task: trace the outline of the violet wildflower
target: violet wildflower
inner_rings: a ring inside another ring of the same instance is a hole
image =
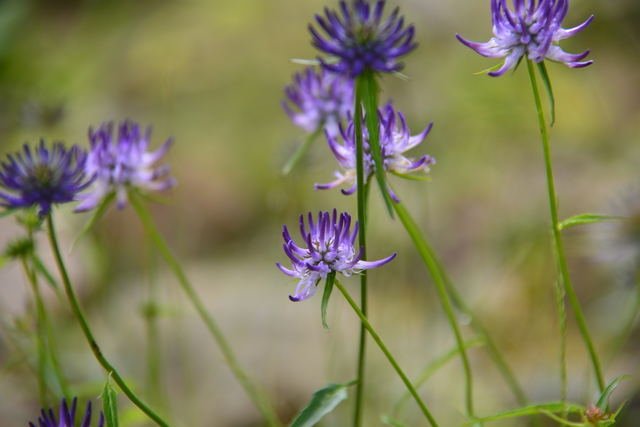
[[[312,213],[308,213],[308,231],[305,225],[304,216],[300,214],[300,231],[306,248],[297,246],[292,239],[286,226],[283,227],[284,251],[292,262],[292,271],[284,267],[279,263],[275,264],[286,274],[299,280],[295,295],[289,297],[291,301],[300,301],[310,298],[316,292],[319,280],[325,280],[330,272],[339,272],[348,277],[363,270],[379,267],[395,258],[395,253],[382,260],[371,262],[361,260],[363,248],[356,252],[354,244],[358,229],[358,221],[355,222],[353,233],[351,233],[351,215],[342,212],[338,221],[337,212],[334,208],[332,216],[327,212],[320,212],[314,225]]]
[[[87,173],[96,174],[97,178],[95,185],[91,192],[82,197],[84,201],[74,210],[78,213],[96,208],[106,198],[112,194],[116,195],[118,209],[123,208],[128,198],[127,192],[132,189],[139,189],[149,191],[161,191],[175,186],[176,182],[174,178],[168,175],[170,169],[168,163],[154,168],[154,164],[168,151],[173,141],[172,139],[167,140],[162,146],[152,153],[147,152],[151,131],[149,126],[143,135],[139,125],[128,120],[120,124],[118,130],[117,141],[113,131],[113,123],[103,123],[98,130],[89,129],[89,136],[91,146],[86,167]]]
[[[39,216],[44,217],[50,212],[52,205],[74,201],[77,194],[87,187],[94,179],[86,179],[85,166],[87,159],[87,153],[74,144],[68,151],[61,142],[54,143],[52,148],[48,150],[43,140],[33,150],[25,143],[23,147],[23,152],[17,152],[13,155],[7,154],[8,162],[1,162],[0,179],[0,186],[11,193],[0,191],[0,205],[11,208],[27,208],[35,205],[39,205]]]
[[[404,29],[404,17],[398,17],[399,9],[395,9],[385,21],[381,23],[385,0],[378,0],[373,9],[367,0],[355,0],[352,7],[347,6],[346,1],[340,1],[340,12],[325,9],[326,18],[316,15],[316,20],[327,36],[322,36],[310,23],[309,28],[313,39],[312,43],[316,48],[334,57],[329,60],[320,59],[322,66],[329,70],[348,75],[354,78],[366,70],[377,72],[390,72],[402,70],[404,63],[396,62],[398,58],[411,52],[418,45],[413,41],[415,29],[412,24]],[[335,58],[337,62],[331,61]]]
[[[66,400],[63,398],[61,403],[59,417],[59,423],[57,422],[52,409],[47,412],[43,409],[41,411],[41,415],[38,420],[39,422],[39,427],[75,427],[75,418],[77,398],[74,398],[70,410],[69,409]],[[85,414],[79,427],[90,427],[91,423],[91,402],[88,402]],[[103,413],[101,411],[99,421],[97,427],[103,427],[105,421]],[[36,427],[32,422],[28,422],[31,427]]]
[[[517,65],[526,53],[528,59],[540,64],[545,59],[563,63],[572,68],[578,68],[590,65],[593,61],[579,62],[589,54],[590,49],[580,54],[570,54],[563,51],[557,44],[561,40],[577,34],[590,24],[593,19],[593,15],[580,25],[570,29],[561,29],[561,24],[567,13],[570,0],[538,0],[537,5],[535,0],[513,0],[514,12],[509,8],[506,0],[491,0],[491,6],[494,37],[488,43],[479,43],[471,42],[456,34],[457,38],[464,44],[483,56],[493,58],[506,57],[503,64],[498,70],[487,72],[491,76],[500,76]]]
[[[352,79],[336,74],[321,67],[319,75],[316,73],[313,67],[308,67],[303,72],[299,72],[294,75],[294,83],[285,87],[285,93],[288,99],[300,112],[295,112],[287,102],[283,101],[282,106],[295,125],[303,129],[308,133],[312,133],[324,127],[330,134],[334,135],[338,133],[338,125],[342,120],[346,120],[352,113],[354,102],[354,83]]]
[[[421,143],[431,130],[433,123],[432,121],[423,132],[415,136],[411,136],[404,116],[400,111],[396,112],[400,122],[396,121],[396,113],[392,105],[388,104],[384,112],[379,110],[380,143],[382,159],[384,170],[401,176],[413,172],[420,171],[429,172],[429,165],[436,163],[435,158],[425,155],[416,161],[406,158],[403,153]],[[327,135],[328,143],[344,172],[335,171],[336,180],[327,184],[316,184],[314,189],[330,189],[345,183],[353,183],[349,190],[342,190],[343,194],[348,195],[352,194],[357,190],[356,173],[356,148],[355,127],[352,120],[345,131],[340,125],[341,136],[344,142],[340,145],[334,137]],[[364,171],[365,184],[375,172],[375,164],[372,158],[367,129],[363,127]],[[388,185],[387,190],[394,201],[398,204],[399,200]]]

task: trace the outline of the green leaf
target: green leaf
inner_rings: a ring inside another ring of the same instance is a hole
[[[325,415],[329,413],[341,402],[347,398],[347,393],[346,388],[354,383],[353,382],[342,384],[330,384],[326,387],[315,392],[311,401],[302,411],[290,425],[290,427],[310,427],[316,424]]]
[[[393,420],[386,416],[383,416],[381,419],[383,423],[396,427],[406,427],[406,426],[398,422]]]
[[[327,277],[326,283],[324,289],[322,301],[321,306],[321,312],[322,324],[325,330],[329,333],[329,328],[326,321],[326,312],[328,304],[334,285],[335,276],[336,272],[331,272]]]
[[[92,216],[80,232],[76,237],[72,243],[71,247],[70,252],[72,252],[81,239],[85,237],[88,233],[106,213],[111,203],[115,197],[115,192],[112,192],[101,202],[97,209],[95,209]]]
[[[597,402],[596,406],[606,412],[608,411],[609,401],[610,396],[615,389],[621,381],[632,378],[630,375],[623,375],[615,378],[605,389]]]
[[[0,212],[0,218],[2,218],[10,215],[18,211],[18,208],[6,208],[4,211]]]
[[[284,166],[281,172],[283,176],[287,176],[293,168],[309,149],[317,137],[323,132],[324,122],[320,124],[317,130],[312,133],[303,144],[299,147],[291,158],[287,162]]]
[[[146,191],[142,191],[139,189],[134,189],[138,195],[144,199],[150,202],[162,205],[170,205],[171,201],[169,198],[155,193],[151,193]]]
[[[363,103],[365,114],[366,127],[368,132],[371,152],[375,166],[375,175],[388,211],[393,219],[393,202],[388,192],[384,172],[379,136],[378,99],[379,87],[374,73],[367,71],[359,75],[356,82],[357,86],[356,90],[361,90]]]
[[[392,174],[401,178],[409,180],[418,181],[430,181],[433,179],[429,176],[420,176],[404,174],[399,173],[395,171],[391,171]]]
[[[626,222],[631,221],[631,219],[623,216],[615,216],[592,214],[582,214],[567,219],[561,222],[559,225],[560,230],[570,227],[580,225],[588,224],[592,223],[611,222]]]
[[[498,64],[497,65],[482,71],[474,73],[474,74],[471,75],[479,75],[494,71],[496,71],[502,67],[504,63],[504,61],[503,61]]]
[[[59,291],[59,287],[55,279],[44,265],[38,256],[34,252],[31,256],[32,261],[36,269],[50,286],[57,292]]]
[[[100,397],[103,401],[103,412],[105,417],[106,427],[118,427],[119,425],[118,421],[117,406],[117,393],[111,385],[111,377],[112,373],[110,372]]]
[[[550,103],[551,111],[551,120],[550,127],[552,127],[555,122],[555,104],[553,92],[551,83],[546,67],[544,60],[543,62],[538,63],[538,67],[548,95]]]
[[[535,415],[545,411],[553,413],[556,412],[579,413],[584,412],[585,408],[583,406],[571,404],[564,404],[561,402],[556,403],[550,403],[539,405],[535,405],[504,412],[491,416],[475,419],[463,425],[463,427],[481,423],[505,419],[524,416]]]

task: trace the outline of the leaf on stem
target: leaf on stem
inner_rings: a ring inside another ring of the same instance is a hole
[[[405,174],[399,173],[395,171],[390,171],[390,173],[401,178],[409,180],[418,181],[430,181],[433,179],[429,176],[421,176]]]
[[[306,140],[296,151],[293,155],[286,163],[283,168],[281,172],[282,176],[286,176],[290,173],[293,168],[309,149],[315,140],[322,132],[324,123],[321,123],[317,130],[312,133]]]
[[[0,212],[0,218],[2,218],[10,215],[16,212],[20,208],[6,208],[4,211]]]
[[[604,411],[607,411],[609,404],[609,400],[610,396],[615,389],[621,381],[632,378],[630,375],[623,375],[615,378],[605,389],[597,402],[596,406]]]
[[[387,416],[382,416],[384,417],[381,417],[382,422],[388,425],[395,427],[406,427],[405,425],[391,419]]]
[[[544,60],[543,62],[538,63],[538,67],[548,95],[550,103],[551,111],[551,120],[550,127],[554,126],[555,120],[555,102],[551,83],[546,67]]]
[[[328,304],[334,285],[335,276],[336,272],[331,272],[327,277],[326,283],[324,289],[323,296],[321,304],[321,312],[322,324],[327,333],[329,332],[329,328],[327,324],[326,317],[326,312]]]
[[[631,220],[627,217],[621,216],[600,215],[596,214],[582,214],[580,215],[574,216],[563,221],[559,225],[560,230],[574,226],[588,224],[592,223],[611,222],[626,222]]]
[[[473,76],[477,75],[486,74],[486,73],[499,70],[503,65],[504,63],[504,61],[501,62],[495,66],[492,67],[472,74]]]
[[[98,207],[93,213],[92,217],[88,221],[80,232],[76,237],[72,243],[70,250],[72,252],[81,239],[85,237],[88,233],[106,213],[112,202],[115,198],[115,192],[111,192],[106,198],[105,197]]]
[[[326,387],[315,392],[309,404],[302,411],[290,425],[290,427],[311,427],[321,420],[323,416],[331,412],[341,402],[347,398],[347,387],[355,382],[351,382],[342,384],[330,384]]]
[[[494,415],[475,419],[463,425],[463,427],[470,426],[475,424],[523,416],[535,415],[545,411],[552,413],[565,411],[568,413],[583,413],[585,409],[582,405],[568,404],[564,404],[561,402],[555,402],[539,405],[535,405],[508,411]]]
[[[100,397],[103,401],[103,412],[105,417],[106,427],[119,427],[117,408],[117,393],[115,389],[111,386],[111,378],[112,372],[109,372],[108,377]]]

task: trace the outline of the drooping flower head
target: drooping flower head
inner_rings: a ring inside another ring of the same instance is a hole
[[[321,68],[319,74],[315,72],[314,67],[308,67],[303,72],[299,72],[294,75],[294,83],[285,87],[285,93],[288,99],[300,112],[294,111],[286,100],[282,102],[283,108],[290,117],[294,124],[308,132],[312,133],[323,127],[332,135],[338,134],[338,124],[349,117],[354,105],[354,80]]]
[[[13,155],[7,154],[8,162],[1,162],[0,175],[0,186],[11,192],[0,191],[0,205],[12,208],[27,208],[35,205],[39,205],[39,214],[42,218],[50,212],[52,205],[73,201],[78,193],[87,187],[93,180],[86,178],[85,169],[87,158],[86,152],[75,145],[67,150],[62,142],[55,142],[51,149],[47,148],[43,140],[33,150],[25,143],[22,152],[17,152]]]
[[[147,191],[160,191],[173,187],[176,183],[175,179],[168,174],[170,169],[168,163],[158,167],[153,166],[169,149],[174,140],[168,139],[162,146],[152,153],[147,152],[151,131],[149,126],[143,135],[138,124],[128,120],[119,125],[117,139],[113,131],[113,123],[104,123],[95,131],[89,128],[89,137],[91,146],[86,168],[88,173],[97,175],[96,184],[90,193],[83,197],[83,202],[74,210],[78,212],[86,211],[96,208],[103,200],[111,194],[116,193],[118,209],[124,208],[127,200],[127,190],[132,189],[141,189]]]
[[[39,423],[39,427],[75,427],[75,418],[77,398],[74,398],[70,410],[69,409],[66,400],[63,398],[60,406],[59,423],[56,419],[52,409],[47,412],[43,409],[41,411],[41,415],[38,419]],[[85,414],[79,427],[91,427],[91,402],[88,402]],[[101,411],[99,421],[97,427],[103,427],[105,419],[103,414]],[[28,422],[31,427],[36,427],[32,422]]]
[[[418,45],[413,41],[415,29],[412,24],[404,28],[404,17],[398,17],[399,11],[397,7],[383,23],[382,18],[385,0],[378,0],[373,8],[367,0],[355,0],[350,8],[345,1],[340,1],[340,12],[325,9],[326,18],[316,15],[316,20],[327,36],[321,35],[311,23],[308,28],[312,35],[312,43],[315,47],[337,59],[338,63],[328,60],[320,59],[323,67],[335,72],[346,74],[354,78],[366,70],[377,72],[389,72],[402,70],[404,64],[396,60],[413,50]]]
[[[431,130],[433,123],[429,124],[423,132],[411,137],[404,115],[398,110],[397,115],[399,120],[396,120],[396,113],[392,105],[388,104],[384,110],[378,110],[381,154],[384,171],[403,175],[419,171],[429,172],[429,165],[436,163],[434,158],[424,154],[419,160],[414,161],[405,157],[403,153],[421,143]],[[327,184],[316,184],[314,189],[330,189],[345,183],[353,183],[349,190],[342,190],[343,194],[348,195],[352,194],[357,190],[356,159],[356,147],[355,126],[352,120],[346,130],[340,125],[340,130],[343,141],[342,145],[333,137],[327,134],[328,143],[344,172],[335,171],[336,180]],[[365,184],[375,172],[375,164],[372,157],[367,129],[363,126],[364,174]],[[390,196],[396,203],[400,201],[391,189],[387,187]]]
[[[358,221],[355,222],[353,233],[351,233],[351,216],[343,212],[338,219],[337,212],[334,208],[332,215],[327,212],[320,212],[314,224],[312,213],[308,213],[308,231],[305,225],[304,215],[300,215],[300,232],[306,248],[297,246],[292,239],[286,226],[283,227],[283,236],[285,243],[283,247],[285,254],[292,260],[292,271],[284,267],[279,263],[275,264],[286,274],[299,280],[295,294],[289,297],[291,301],[301,301],[309,298],[316,292],[319,281],[326,279],[330,272],[339,272],[348,277],[363,270],[379,267],[391,261],[396,255],[395,253],[382,260],[371,262],[361,260],[363,248],[357,251],[354,245],[358,230]]]
[[[539,63],[546,59],[563,63],[572,68],[578,68],[590,65],[593,61],[579,62],[589,54],[589,49],[580,54],[570,54],[563,51],[557,44],[561,40],[577,34],[590,24],[593,19],[593,15],[582,24],[570,29],[562,29],[561,25],[568,11],[569,0],[536,0],[518,0],[513,0],[514,10],[510,9],[507,4],[507,0],[491,0],[491,7],[494,37],[488,43],[479,43],[471,42],[456,34],[457,38],[464,44],[484,56],[492,58],[506,57],[502,66],[496,71],[489,72],[489,76],[501,76],[507,71],[515,67],[524,55],[529,59]]]

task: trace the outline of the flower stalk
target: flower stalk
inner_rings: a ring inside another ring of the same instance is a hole
[[[548,193],[556,257],[560,272],[560,277],[570,302],[588,351],[595,373],[600,393],[602,393],[605,387],[604,379],[599,360],[584,317],[582,310],[571,281],[564,252],[561,230],[558,219],[557,202],[549,143],[549,135],[546,123],[540,95],[536,79],[534,67],[532,60],[526,60],[535,101],[541,134],[547,181]]]

